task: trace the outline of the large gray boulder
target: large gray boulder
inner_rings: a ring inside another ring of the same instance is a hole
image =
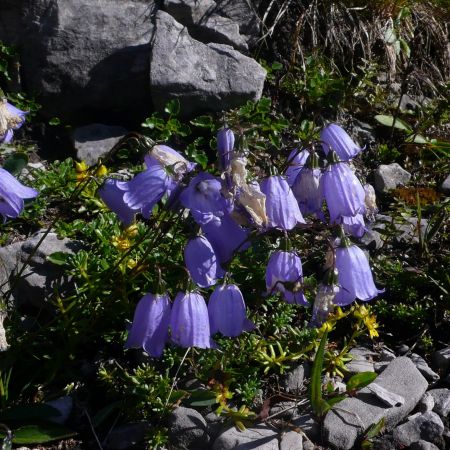
[[[379,375],[375,381],[378,385],[390,392],[403,397],[405,401],[403,405],[388,408],[385,404],[372,394],[369,388],[361,389],[355,397],[345,399],[337,404],[325,417],[323,429],[325,438],[332,447],[344,450],[349,450],[354,446],[356,441],[369,426],[378,422],[384,417],[386,429],[390,430],[407,416],[411,412],[422,397],[428,387],[428,383],[408,357],[399,357],[392,361],[386,369]]]
[[[153,41],[150,68],[150,83],[152,87],[152,100],[156,109],[162,110],[167,102],[172,99],[179,99],[182,106],[182,113],[187,116],[207,111],[218,111],[239,106],[249,100],[258,100],[261,96],[265,78],[266,72],[257,62],[235,50],[230,46],[214,43],[205,44],[192,38],[185,27],[164,11],[158,11],[156,15],[156,27]]]

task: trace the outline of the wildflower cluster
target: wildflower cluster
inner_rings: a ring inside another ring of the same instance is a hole
[[[248,318],[243,294],[233,279],[230,267],[233,257],[253,246],[259,239],[277,237],[281,247],[269,254],[266,270],[266,295],[280,294],[287,303],[310,306],[303,290],[303,271],[301,257],[291,244],[289,233],[314,227],[335,238],[329,244],[323,280],[319,285],[313,307],[311,326],[321,326],[336,306],[347,306],[356,300],[369,301],[380,293],[374,283],[368,261],[362,250],[350,241],[348,235],[358,238],[365,233],[365,220],[377,212],[373,188],[362,185],[352,169],[351,161],[361,150],[341,127],[332,123],[322,130],[320,141],[300,150],[293,150],[287,160],[284,173],[269,175],[259,181],[253,176],[246,151],[235,149],[235,137],[232,129],[224,128],[218,132],[218,172],[206,172],[167,145],[155,145],[145,158],[145,170],[127,181],[110,178],[100,187],[99,194],[108,207],[115,212],[125,227],[129,227],[139,214],[147,220],[159,202],[164,199],[164,207],[193,222],[197,233],[188,240],[184,250],[184,264],[189,277],[186,290],[177,292],[172,305],[164,283],[161,279],[153,292],[145,295],[138,304],[125,347],[141,347],[152,356],[159,357],[168,342],[184,347],[216,348],[212,335],[219,332],[226,337],[235,337],[255,327]],[[207,304],[201,292],[216,285]]]

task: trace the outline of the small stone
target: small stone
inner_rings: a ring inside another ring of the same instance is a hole
[[[441,192],[442,192],[446,195],[450,195],[450,173],[442,183],[440,187]]]
[[[379,362],[375,362],[374,365],[374,369],[376,373],[380,373],[384,371],[389,364],[389,361],[381,361]]]
[[[191,408],[179,407],[172,411],[168,419],[169,427],[169,435],[171,443],[178,448],[189,448],[195,450],[203,448],[207,446],[209,442],[209,437],[207,431],[207,425],[205,420],[199,412]]]
[[[299,450],[303,448],[303,438],[301,434],[296,432],[297,431],[290,431],[282,435],[280,444],[279,445],[279,450]]]
[[[209,436],[211,440],[214,440],[219,435],[222,430],[223,426],[223,418],[219,416],[213,412],[209,412],[211,413],[206,414],[204,418],[207,423],[207,431]]]
[[[309,366],[305,363],[296,367],[285,375],[284,379],[282,380],[281,385],[287,393],[295,394],[299,394],[303,390],[304,384],[305,373],[307,374],[309,371]]]
[[[104,125],[105,124],[92,124],[74,129],[72,138],[77,157],[80,161],[84,161],[89,165],[93,165],[97,163],[98,159],[106,155],[119,141],[123,137],[127,134],[127,130],[121,127]]]
[[[278,434],[276,430],[265,424],[258,424],[256,426],[240,431],[234,426],[225,431],[216,439],[212,448],[214,450],[279,450],[278,441]]]
[[[437,351],[433,353],[432,357],[432,361],[435,368],[445,374],[450,371],[450,346],[449,346],[445,348]]]
[[[412,420],[406,422],[394,429],[393,436],[396,442],[401,445],[408,446],[422,439],[431,442],[438,442],[440,439],[444,431],[444,426],[439,416],[433,412],[427,412],[420,415]]]
[[[376,397],[389,407],[397,407],[401,406],[405,403],[405,399],[401,396],[395,393],[388,390],[374,382],[373,382],[367,386],[367,387]]]
[[[396,347],[396,349],[397,353],[402,356],[407,354],[410,350],[410,347],[405,344],[402,344]]]
[[[414,353],[413,352],[410,356],[411,359],[415,365],[419,370],[425,378],[431,381],[436,381],[440,379],[439,375],[432,370],[428,365],[424,359],[419,355]]]
[[[283,401],[285,402],[280,402],[274,405],[270,410],[269,416],[272,416],[276,414],[276,418],[282,418],[286,420],[291,420],[299,416],[298,409],[296,402],[292,401]]]
[[[447,417],[450,411],[450,390],[445,388],[435,389],[428,391],[428,393],[434,400],[434,404],[433,411],[440,415],[442,417]]]
[[[72,397],[68,396],[64,396],[54,400],[46,402],[46,404],[57,410],[59,413],[59,415],[49,417],[48,420],[52,422],[60,424],[64,424],[68,419],[72,411],[73,407],[73,401]]]
[[[138,422],[136,423],[131,423],[123,425],[113,429],[109,434],[107,439],[106,446],[108,449],[115,450],[126,450],[144,441],[145,437],[150,430],[150,425],[146,422]]]
[[[386,362],[385,361],[389,362],[395,359],[396,357],[395,353],[393,351],[386,347],[385,347],[381,349],[380,354],[380,361]]]
[[[407,185],[411,178],[411,174],[405,170],[397,163],[393,163],[388,165],[380,165],[374,174],[374,185],[375,189],[379,192],[386,192],[396,188],[400,185]]]
[[[346,364],[347,369],[350,374],[355,374],[363,372],[374,372],[373,356],[377,356],[377,353],[363,347],[357,347],[352,349],[351,349],[349,353],[353,358],[351,361]]]
[[[303,450],[315,450],[316,447],[315,446],[311,441],[308,440],[303,443]]]
[[[409,446],[410,450],[439,450],[439,448],[435,445],[434,444],[423,440],[418,440],[420,441],[414,442],[410,447]]]
[[[311,441],[319,441],[321,438],[321,433],[320,426],[312,414],[308,413],[304,413],[306,414],[302,414],[297,418],[291,421],[294,427],[300,428]]]
[[[432,411],[435,405],[435,401],[433,396],[429,393],[431,392],[426,392],[417,405],[420,412],[423,413],[430,411]]]
[[[367,229],[365,233],[361,238],[360,240],[363,245],[369,250],[377,250],[383,247],[384,241],[382,240],[382,236],[378,231],[371,229]]]

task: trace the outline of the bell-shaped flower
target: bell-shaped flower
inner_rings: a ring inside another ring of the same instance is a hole
[[[342,161],[347,161],[351,159],[361,152],[362,148],[357,145],[345,131],[345,130],[336,124],[330,124],[321,131],[320,138],[325,153],[328,154],[330,150],[334,150]]]
[[[179,292],[176,297],[173,305],[170,319],[171,339],[173,343],[182,347],[188,347],[211,348],[215,347],[215,343],[211,338],[208,311],[204,298],[199,293],[191,292],[185,293]]]
[[[150,355],[154,357],[160,357],[163,351],[165,345],[169,338],[168,329],[171,313],[170,301],[167,294],[160,295],[158,294],[146,294],[139,302],[136,308],[133,321],[125,346],[127,348],[142,348]]]
[[[362,214],[357,214],[354,216],[342,216],[342,225],[345,232],[355,237],[360,238],[364,235],[367,229],[365,225],[364,218]]]
[[[346,162],[330,164],[321,178],[321,191],[326,201],[330,215],[330,219],[331,223],[341,223],[341,216],[354,216],[364,211],[364,206],[365,194],[364,189],[356,176]]]
[[[215,285],[218,278],[222,278],[226,272],[221,268],[216,255],[209,241],[203,236],[198,236],[187,243],[184,252],[185,262],[191,277],[198,286],[203,287],[207,287]]]
[[[207,215],[202,215],[203,224],[200,226],[203,232],[211,244],[218,259],[221,264],[227,263],[232,259],[233,255],[236,251],[242,251],[248,248],[249,244],[246,240],[247,240],[249,232],[240,226],[233,220],[229,214],[225,214],[221,217],[214,216],[213,214]]]
[[[275,251],[270,257],[266,269],[266,288],[269,296],[276,292],[280,292],[287,303],[290,303],[306,305],[308,302],[302,291],[303,276],[301,259],[295,252],[281,251]]]
[[[159,165],[169,170],[179,179],[186,173],[192,171],[196,164],[189,161],[178,152],[170,147],[165,145],[155,145],[150,152],[145,158],[146,167],[148,168],[154,165]]]
[[[300,151],[297,149],[293,149],[288,158],[288,166],[285,171],[285,176],[289,186],[292,186],[296,178],[306,163],[310,155],[309,151],[305,149]]]
[[[304,167],[299,173],[292,187],[294,195],[298,202],[301,211],[303,215],[313,214],[318,218],[323,218],[322,205],[323,199],[320,187],[321,170],[317,168],[312,168]]]
[[[324,284],[320,283],[318,287],[316,296],[314,302],[312,316],[310,323],[311,326],[316,327],[321,327],[322,325],[327,319],[329,315],[334,309],[334,300],[339,291],[339,286],[332,284]]]
[[[127,183],[114,179],[106,179],[103,185],[99,188],[98,193],[101,198],[111,211],[115,212],[121,222],[126,226],[130,225],[133,222],[135,214],[140,210],[136,209],[132,209],[125,203],[123,198],[126,190],[127,190]]]
[[[29,199],[34,198],[39,194],[35,189],[27,187],[20,183],[14,176],[4,169],[0,167],[0,215],[2,215],[5,221],[8,218],[17,218],[24,208],[24,199]]]
[[[26,112],[20,110],[9,103],[7,101],[5,98],[1,98],[1,90],[0,92],[0,142],[6,143],[10,143],[13,137],[13,131],[19,129],[23,124],[25,122]]]
[[[230,210],[230,203],[221,195],[222,184],[218,179],[206,172],[201,172],[191,180],[188,186],[180,195],[180,201],[183,206],[190,209],[196,222],[201,224],[208,220],[207,215],[212,214],[219,217]]]
[[[217,147],[219,159],[219,167],[221,171],[227,171],[230,167],[231,161],[233,158],[235,138],[232,130],[228,128],[223,128],[218,132],[217,137]]]
[[[348,245],[345,238],[336,250],[335,266],[338,272],[338,282],[340,289],[335,298],[334,303],[339,306],[344,306],[350,304],[356,299],[364,301],[369,301],[383,291],[377,289],[374,283],[372,274],[367,257],[361,249],[355,245]]]
[[[234,337],[238,336],[244,331],[250,331],[255,327],[253,323],[247,319],[246,312],[246,308],[242,293],[238,287],[233,284],[218,286],[211,295],[208,305],[208,310],[210,321],[210,330],[212,335],[218,332],[228,337]]]
[[[174,186],[173,178],[169,176],[164,168],[158,165],[152,165],[144,171],[138,174],[131,180],[121,185],[121,188],[125,190],[123,198],[125,203],[130,209],[137,210],[141,210],[142,215],[147,219],[150,215],[153,208],[163,196],[171,190]]]
[[[272,228],[278,228],[284,230],[291,230],[299,223],[305,223],[304,219],[300,210],[296,199],[286,180],[281,176],[271,176],[260,182],[261,190],[266,196],[266,211],[268,219],[268,226]]]

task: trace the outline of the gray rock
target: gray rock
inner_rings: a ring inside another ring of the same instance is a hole
[[[419,243],[418,226],[418,218],[411,217],[406,219],[406,223],[396,223],[395,226],[399,234],[395,237],[395,241],[399,243]],[[420,231],[423,236],[427,227],[428,223],[427,219],[421,219],[420,226]]]
[[[405,399],[405,404],[399,407],[387,408],[366,388],[360,390],[355,397],[345,399],[327,414],[324,421],[324,438],[333,446],[345,450],[352,448],[357,438],[371,425],[376,423],[384,416],[387,430],[391,429],[407,416],[413,409],[427,389],[428,384],[409,358],[401,357],[393,360],[385,370],[376,378],[376,383],[389,391],[401,396]]]
[[[6,351],[8,349],[9,345],[7,341],[6,335],[6,331],[4,327],[4,321],[7,315],[7,311],[5,310],[0,310],[0,352]]]
[[[433,412],[426,412],[413,419],[408,421],[394,429],[393,434],[394,440],[399,444],[407,446],[422,439],[431,442],[438,442],[444,431],[444,426],[439,416]]]
[[[433,353],[432,357],[432,361],[435,368],[445,374],[450,371],[450,346],[449,346],[445,348],[437,351]]]
[[[279,450],[301,450],[303,447],[303,438],[301,434],[296,432],[297,431],[289,431],[281,436],[281,440],[279,446]]]
[[[439,389],[433,389],[427,392],[431,396],[433,397],[434,403],[433,411],[443,417],[447,417],[450,412],[450,390],[445,388]]]
[[[231,427],[220,435],[215,441],[213,446],[213,450],[263,450],[279,450],[278,441],[278,434],[276,430],[265,424],[259,424],[240,432],[236,427]]]
[[[153,28],[151,16],[155,3],[151,0],[53,0],[36,0],[32,2],[20,2],[21,25],[17,31],[23,83],[29,92],[38,92],[43,114],[49,117],[56,116],[68,121],[83,115],[84,120],[89,116],[103,114],[121,116],[124,112],[137,117],[148,109],[150,90],[148,79],[148,65],[151,39]]]
[[[442,183],[440,187],[441,192],[442,192],[446,195],[450,195],[450,173]]]
[[[197,40],[206,43],[214,42],[229,45],[238,50],[248,51],[248,46],[245,37],[240,34],[239,29],[239,25],[234,21],[217,13],[217,4],[212,0],[208,0],[200,2],[193,0],[165,0],[164,5],[164,9],[176,20],[187,27],[190,35]]]
[[[285,402],[280,402],[271,407],[269,414],[271,416],[276,415],[277,418],[281,418],[285,420],[291,420],[298,417],[299,415],[297,404],[295,401],[283,401]]]
[[[411,178],[411,174],[405,170],[397,163],[393,163],[388,165],[380,165],[376,170],[374,174],[374,185],[375,189],[379,192],[386,192],[390,190],[394,189],[400,185],[405,185],[409,182]]]
[[[432,411],[435,405],[435,402],[433,396],[428,392],[426,392],[419,402],[417,406],[420,412],[423,413],[430,411]]]
[[[217,438],[217,437],[220,433],[222,431],[223,425],[223,418],[219,416],[213,412],[206,414],[204,418],[207,424],[207,431],[211,441],[212,441]]]
[[[195,40],[190,36],[186,28],[164,11],[158,11],[156,15],[156,30],[152,43],[152,49],[150,69],[150,81],[152,88],[152,101],[157,110],[162,110],[168,101],[175,98],[179,99],[183,106],[182,114],[187,115],[198,114],[205,111],[220,111],[238,106],[249,100],[258,100],[261,96],[266,72],[256,61],[243,55],[227,45],[211,43],[205,44]]]
[[[428,365],[424,359],[419,355],[414,353],[413,352],[410,356],[411,359],[415,365],[419,370],[425,378],[431,381],[436,381],[440,379],[439,375],[432,370]]]
[[[305,374],[307,375],[309,372],[309,366],[305,363],[296,367],[292,370],[287,373],[281,382],[281,386],[287,393],[296,394],[300,393],[304,387],[304,382]]]
[[[410,447],[409,446],[410,450],[439,450],[439,448],[435,445],[429,442],[423,440],[419,440],[419,441],[412,443]]]
[[[393,351],[386,347],[383,347],[380,352],[380,361],[387,362],[389,362],[395,359],[396,357],[395,353]]]
[[[350,136],[357,142],[355,143],[360,143],[363,147],[376,141],[374,132],[374,128],[371,125],[361,121],[355,120],[350,130]]]
[[[303,444],[303,450],[315,450],[316,448],[316,446],[310,441],[305,441]]]
[[[380,361],[374,363],[374,371],[379,374],[380,373],[384,371],[389,364],[389,361]]]
[[[106,448],[113,450],[126,450],[144,441],[145,437],[150,432],[150,425],[146,422],[138,422],[122,425],[113,429],[109,434],[106,441]]]
[[[170,442],[178,448],[190,448],[195,450],[206,447],[209,442],[209,436],[207,432],[207,424],[205,420],[199,412],[191,408],[179,407],[174,409],[168,418]]]
[[[58,252],[73,254],[82,247],[79,243],[65,238],[60,240],[55,233],[51,232],[46,236],[36,251],[36,246],[43,236],[44,232],[40,231],[25,241],[12,244],[0,249],[0,292],[5,294],[12,288],[12,296],[18,304],[25,304],[32,305],[38,308],[49,308],[49,300],[53,297],[56,287],[59,292],[63,292],[69,285],[69,280],[63,273],[61,268],[47,261],[47,257],[53,253]],[[16,275],[27,261],[29,261],[19,280]]]
[[[292,425],[297,428],[301,429],[309,439],[313,441],[317,441],[321,440],[321,433],[320,426],[311,413],[303,413],[299,417],[292,420]]]
[[[383,247],[384,242],[382,238],[382,236],[378,231],[371,229],[367,229],[367,230],[364,235],[360,238],[360,242],[370,250],[377,250]]]
[[[349,353],[353,358],[351,361],[346,364],[348,372],[352,375],[357,373],[366,372],[375,372],[374,368],[373,357],[378,355],[374,352],[366,348],[362,347],[357,347],[352,349],[351,349]]]
[[[46,404],[54,408],[59,412],[59,416],[53,416],[49,418],[50,421],[55,423],[62,424],[66,423],[72,411],[73,407],[73,401],[72,397],[68,396],[64,396],[57,399],[46,402]]]
[[[77,158],[81,161],[85,161],[89,165],[93,165],[97,163],[98,159],[106,155],[119,141],[128,132],[125,128],[100,124],[93,124],[81,127],[75,129],[72,136]]]

